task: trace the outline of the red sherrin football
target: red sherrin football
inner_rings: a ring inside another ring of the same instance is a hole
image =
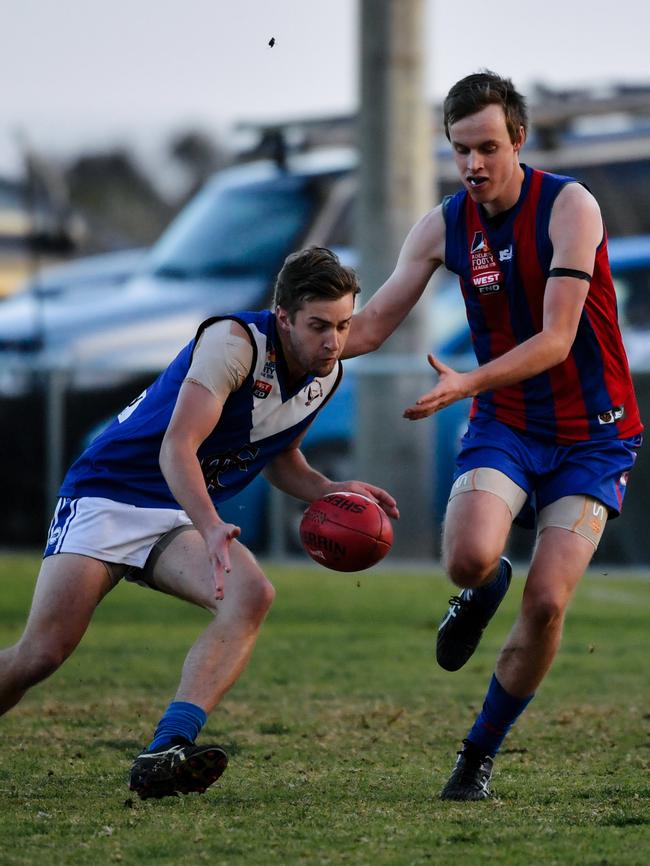
[[[304,513],[300,526],[300,537],[305,550],[314,561],[333,570],[344,572],[359,571],[369,568],[383,558],[391,548],[393,540],[393,530],[389,519],[383,510],[372,500],[360,494],[352,492],[339,492],[329,494],[311,504]]]

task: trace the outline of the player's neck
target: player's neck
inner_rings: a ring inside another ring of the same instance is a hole
[[[282,356],[286,386],[292,391],[300,382],[306,378],[307,374],[294,355],[289,341],[281,331],[278,331],[278,335]]]
[[[517,203],[520,197],[525,177],[525,172],[523,166],[517,163],[511,179],[499,195],[494,201],[484,203],[483,206],[488,217],[492,218],[513,208]]]

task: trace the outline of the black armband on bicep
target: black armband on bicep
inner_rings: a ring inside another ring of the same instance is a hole
[[[556,267],[549,270],[549,278],[554,277],[571,277],[585,280],[590,283],[592,279],[592,275],[580,270],[570,268]]]

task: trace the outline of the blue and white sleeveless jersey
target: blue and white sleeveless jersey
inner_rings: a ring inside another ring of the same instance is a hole
[[[201,325],[194,339],[184,347],[158,379],[123,410],[104,432],[97,437],[69,470],[59,491],[59,497],[81,498],[85,496],[102,497],[142,507],[181,508],[172,495],[159,467],[160,446],[176,403],[179,390],[189,368],[197,339],[206,327],[223,318],[234,319],[247,330],[253,346],[253,360],[250,372],[240,387],[227,398],[217,425],[200,447],[197,453],[209,493],[215,505],[234,496],[250,483],[271,459],[290,445],[309,425],[339,384],[343,367],[339,361],[328,376],[320,378],[308,375],[293,389],[289,389],[287,368],[272,311],[234,313],[230,316],[210,319]]]

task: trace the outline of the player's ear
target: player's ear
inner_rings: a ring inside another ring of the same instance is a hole
[[[278,305],[275,309],[275,313],[276,319],[278,326],[282,331],[286,332],[289,330],[290,318],[288,312],[282,307]]]
[[[514,148],[517,153],[523,146],[525,142],[526,138],[526,131],[523,125],[519,127],[516,138],[514,142]]]

